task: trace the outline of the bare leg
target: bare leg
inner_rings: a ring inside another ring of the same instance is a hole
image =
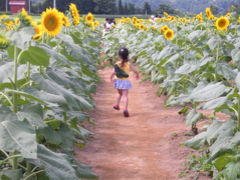
[[[127,111],[128,109],[128,90],[122,90],[123,97],[124,101],[124,110]]]
[[[121,99],[123,94],[123,91],[119,89],[118,90],[118,94],[119,94],[117,98],[117,101],[116,106],[119,106],[120,104]]]

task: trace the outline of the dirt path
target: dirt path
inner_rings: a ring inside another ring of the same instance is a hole
[[[109,81],[109,69],[100,70],[101,77],[106,81],[99,86],[95,98],[97,105],[95,112],[92,113],[92,117],[97,125],[91,129],[95,134],[86,147],[82,149],[76,149],[76,158],[93,167],[94,172],[100,176],[100,180],[173,180],[177,179],[186,157],[189,151],[184,147],[178,145],[187,137],[180,136],[186,129],[184,119],[177,114],[177,108],[164,108],[164,98],[155,96],[155,90],[150,83],[141,83],[131,78],[133,83],[134,89],[130,91],[130,105],[129,110],[131,118],[124,118],[121,111],[116,111],[111,108],[115,104],[116,92]]]

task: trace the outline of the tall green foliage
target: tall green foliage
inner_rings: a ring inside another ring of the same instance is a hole
[[[202,11],[207,7],[209,7],[212,5],[216,6],[218,7],[220,11],[227,11],[228,8],[233,4],[240,5],[240,2],[237,0],[195,0],[181,0],[181,3],[179,3],[179,0],[173,0],[169,1],[163,0],[148,0],[149,3],[154,10],[161,4],[166,4],[175,9],[178,9],[182,11],[187,11],[193,13],[198,13]],[[125,0],[124,3],[132,3],[136,5],[138,7],[143,7],[145,1],[141,0]]]
[[[151,14],[152,12],[150,4],[147,2],[145,2],[143,6],[143,13],[146,14]]]
[[[115,14],[116,12],[116,0],[94,0],[94,1],[96,4],[95,9],[94,7],[94,12],[98,14]]]
[[[43,36],[41,41],[36,41],[32,39],[35,33],[32,27],[19,27],[7,33],[9,41],[8,47],[1,47],[0,54],[3,58],[0,65],[0,72],[2,75],[0,79],[0,179],[13,180],[27,180],[31,179],[54,180],[75,180],[85,178],[97,178],[91,171],[91,168],[75,160],[73,149],[74,145],[82,147],[86,143],[87,139],[91,133],[81,125],[90,121],[87,111],[93,109],[94,103],[91,95],[95,92],[98,79],[96,71],[96,62],[99,52],[98,44],[100,36],[97,31],[93,32],[86,25],[82,24],[76,27],[65,28],[60,36],[54,37]]]
[[[76,4],[78,7],[80,11],[80,13],[85,14],[89,12],[94,12],[94,9],[96,5],[97,4],[93,1],[95,0],[70,0],[70,3],[72,3]],[[67,2],[68,3],[69,5],[69,2]]]
[[[119,0],[118,3],[118,14],[123,14],[123,9],[122,0]]]
[[[166,4],[160,4],[159,6],[159,10],[156,11],[160,14],[164,14],[162,13],[167,12],[169,14],[175,14],[176,13],[175,9],[174,9],[168,5]]]

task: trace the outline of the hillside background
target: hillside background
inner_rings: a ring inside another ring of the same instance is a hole
[[[69,9],[68,8],[70,3],[75,3],[80,11],[80,14],[85,14],[89,12],[100,15],[137,15],[147,17],[152,14],[161,15],[166,12],[172,15],[184,16],[187,14],[189,15],[201,12],[204,12],[207,7],[211,8],[214,14],[218,15],[223,14],[234,4],[238,15],[240,12],[240,0],[56,0],[56,8],[63,12]],[[53,7],[53,0],[26,0],[27,4],[31,4],[31,14],[39,14],[47,8]],[[0,12],[5,13],[6,9],[9,9],[10,5],[6,8],[6,2],[9,2],[11,0],[0,0]]]
[[[145,2],[148,2],[151,6],[152,9],[156,9],[160,7],[158,6],[161,4],[166,4],[172,7],[173,8],[178,9],[182,11],[185,11],[193,13],[198,13],[204,11],[206,7],[210,7],[212,5],[217,6],[219,9],[219,11],[224,11],[228,8],[233,4],[240,4],[240,0],[144,0],[146,1],[140,0],[123,0],[124,3],[132,3],[139,7],[142,7]]]

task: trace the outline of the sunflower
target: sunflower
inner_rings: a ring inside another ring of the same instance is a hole
[[[19,18],[20,22],[24,25],[22,26],[35,26],[33,24],[33,20],[31,16],[29,16],[27,12],[23,7],[22,10],[19,16]]]
[[[152,31],[153,30],[157,30],[157,27],[153,25],[154,26],[151,26]]]
[[[8,47],[9,43],[9,41],[4,35],[0,34],[0,49],[6,49]]]
[[[206,8],[205,12],[207,16],[207,17],[211,16],[212,13],[210,8]]]
[[[9,31],[14,29],[16,24],[15,23],[15,19],[7,18],[8,19],[4,19],[2,23],[4,25],[5,25],[6,30],[8,30]]]
[[[80,17],[79,12],[76,5],[72,3],[69,5],[69,6],[73,20],[73,23],[76,27],[80,22]]]
[[[170,28],[166,25],[162,26],[160,29],[160,33],[163,33],[169,29]]]
[[[139,24],[140,22],[138,19],[132,22],[135,24]]]
[[[240,18],[239,16],[238,23],[240,23]]]
[[[195,14],[195,19],[198,19],[201,24],[203,21],[203,16],[201,12],[200,14],[196,15]]]
[[[5,15],[1,15],[0,17],[0,21],[2,19],[8,18],[10,16],[3,14]]]
[[[40,40],[42,38],[43,34],[44,33],[40,34],[36,34],[31,38],[34,40]]]
[[[132,19],[133,22],[137,20],[137,17],[134,16]]]
[[[142,24],[140,24],[139,27],[139,29],[144,30],[145,28],[146,27]]]
[[[131,20],[132,19],[128,17],[127,19],[126,17],[126,22],[130,22]]]
[[[92,21],[93,23],[94,17],[92,13],[88,13],[86,17],[85,16],[85,20],[89,25]]]
[[[12,20],[8,20],[3,23],[7,26],[11,26],[15,24],[16,23]]]
[[[40,22],[34,21],[32,23],[33,28],[34,27],[41,24]]]
[[[203,22],[203,18],[201,17],[198,19],[201,24]]]
[[[41,39],[44,34],[44,32],[42,26],[43,25],[35,25],[34,28],[35,34],[32,38],[32,39],[37,40]]]
[[[173,40],[174,38],[174,31],[170,29],[168,29],[168,30],[164,32],[164,37],[168,40]]]
[[[166,12],[163,12],[164,16],[168,17],[170,15]]]
[[[215,24],[218,30],[227,30],[228,27],[230,23],[228,18],[227,17],[223,17],[223,16],[219,18],[218,18]]]
[[[205,11],[208,18],[208,19],[212,19],[212,17],[214,17],[210,8],[206,8],[206,10]]]
[[[19,18],[15,18],[15,24],[19,24]]]
[[[95,21],[94,24],[94,26],[98,27],[100,24],[100,22],[99,21]]]
[[[145,31],[149,31],[149,29],[146,25],[144,28]]]
[[[60,12],[62,16],[63,25],[67,27],[69,27],[71,25],[69,20],[67,16],[64,15],[64,13]]]
[[[231,13],[228,13],[224,16],[229,17],[231,16]]]
[[[22,8],[21,15],[23,16],[27,16],[28,14],[26,10],[24,9],[26,8]]]
[[[43,29],[41,25],[38,25],[34,27],[34,30],[36,34],[32,37],[32,39],[37,40],[41,39],[41,38],[43,35],[44,34]]]
[[[38,34],[42,32],[43,32],[43,30],[42,25],[38,25],[34,27],[34,30],[36,34]]]
[[[63,25],[67,27],[71,27],[69,26],[71,25],[69,20],[68,17],[64,16],[63,17]]]
[[[93,21],[89,23],[91,30],[95,31],[96,30],[95,21],[94,23]]]
[[[47,35],[51,36],[55,36],[59,34],[62,28],[63,23],[63,19],[62,15],[58,10],[54,8],[50,8],[43,12],[41,16],[41,23],[43,30],[43,31],[47,33]]]
[[[139,25],[140,24],[134,24],[134,27],[138,29],[140,28]]]

